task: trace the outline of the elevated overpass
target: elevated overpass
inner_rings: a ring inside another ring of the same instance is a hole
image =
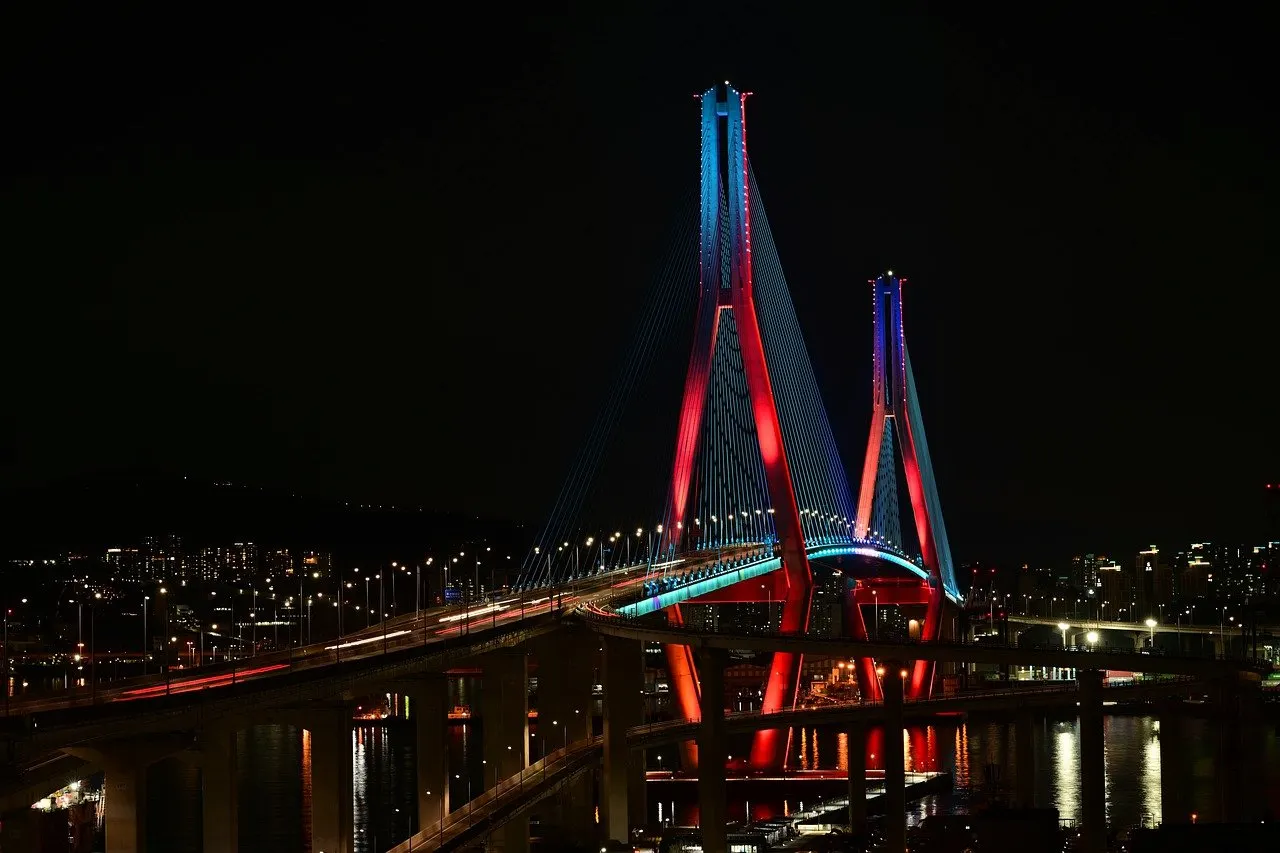
[[[628,618],[588,602],[572,614],[597,633],[646,642],[681,644],[696,648],[710,648],[768,652],[783,649],[797,653],[851,658],[866,657],[881,660],[926,660],[951,663],[984,663],[1000,665],[1030,665],[1089,670],[1117,670],[1208,678],[1233,673],[1249,673],[1255,679],[1267,668],[1244,659],[1220,657],[1213,658],[1139,654],[1131,649],[1096,646],[1089,648],[1066,648],[1056,644],[1016,645],[955,641],[911,642],[866,641],[767,631],[748,633],[709,632],[645,619]]]
[[[406,853],[460,850],[502,827],[603,760],[603,738],[598,736],[574,743],[557,751],[480,795],[468,804],[391,849],[388,853]],[[1074,707],[1079,701],[1078,690],[1073,684],[1049,688],[991,691],[960,696],[906,702],[902,708],[905,720],[924,721],[959,712],[1035,710]],[[764,728],[828,725],[878,725],[887,722],[890,709],[882,702],[837,702],[768,714],[757,711],[724,714],[725,730],[729,733],[750,733]],[[701,720],[681,720],[630,727],[626,733],[627,744],[632,750],[668,745],[697,737]],[[1106,700],[1120,702],[1150,700],[1185,694],[1200,684],[1192,679],[1165,679],[1105,689]]]

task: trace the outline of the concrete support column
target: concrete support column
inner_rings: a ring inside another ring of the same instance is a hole
[[[417,830],[420,830],[441,820],[449,811],[449,774],[447,717],[449,709],[448,681],[442,676],[424,676],[405,685],[404,692],[409,696],[416,737]]]
[[[0,815],[0,851],[7,853],[41,853],[42,843],[38,813],[29,808]]]
[[[97,742],[93,746],[64,748],[64,752],[98,764],[104,775],[106,853],[145,853],[147,846],[146,786],[147,768],[153,763],[183,750],[190,744],[186,737],[155,736],[143,739]]]
[[[1217,685],[1217,704],[1219,715],[1217,730],[1218,743],[1215,765],[1215,776],[1218,805],[1218,819],[1225,822],[1252,823],[1262,820],[1264,808],[1257,780],[1264,777],[1259,763],[1262,742],[1261,721],[1261,701],[1258,681],[1241,681],[1240,676],[1234,673],[1222,678]]]
[[[630,825],[644,829],[648,826],[647,793],[647,782],[644,750],[636,750],[631,753],[628,771],[629,778],[628,787],[628,818]]]
[[[1185,727],[1174,702],[1169,701],[1161,711],[1160,722],[1161,823],[1170,825],[1190,823],[1190,809],[1187,797],[1187,782],[1188,768],[1185,761],[1185,749],[1183,741]]]
[[[304,766],[310,760],[312,805],[312,850],[316,853],[350,853],[354,850],[352,826],[353,822],[353,756],[351,710],[344,703],[319,709],[306,711],[298,715],[304,729]]]
[[[865,831],[867,812],[866,783],[866,733],[865,726],[861,724],[852,724],[847,729],[849,819],[851,833],[859,834]]]
[[[203,850],[235,852],[238,848],[238,809],[236,731],[234,727],[215,724],[201,730],[199,737],[201,753],[202,820]]]
[[[906,849],[906,803],[905,754],[903,738],[904,726],[904,693],[907,671],[901,662],[885,662],[882,683],[886,720],[884,749],[886,818],[885,823],[885,850],[889,853],[903,853]]]
[[[626,843],[630,843],[629,792],[633,774],[632,767],[641,757],[633,754],[627,743],[627,729],[640,724],[642,719],[643,662],[641,645],[638,641],[611,637],[604,637],[604,746],[602,811],[606,838]]]
[[[522,648],[491,653],[483,658],[484,678],[482,696],[482,722],[484,765],[483,789],[487,790],[499,782],[517,774],[528,765],[528,699],[527,656]],[[529,850],[528,815],[509,821],[490,837],[490,847],[512,853],[524,853]]]
[[[701,648],[698,652],[698,667],[700,678],[700,723],[697,740],[699,759],[698,783],[702,848],[705,853],[727,853],[727,796],[725,774],[727,752],[725,726],[725,699],[724,672],[728,662],[727,649]]]
[[[1102,703],[1103,673],[1095,670],[1079,670],[1077,674],[1079,689],[1080,739],[1081,828],[1082,853],[1106,853],[1107,847],[1104,732]]]
[[[146,853],[146,769],[147,763],[124,750],[105,753],[103,761],[105,804],[106,853]]]
[[[564,629],[539,640],[533,649],[537,663],[538,737],[530,742],[531,758],[537,759],[570,743],[585,739],[592,734],[591,712],[594,702],[592,687],[601,665],[601,639],[586,630]],[[598,832],[595,816],[595,793],[592,773],[586,773],[571,781],[558,796],[544,801],[543,822],[558,824],[571,839],[594,839]]]
[[[1015,775],[1018,805],[1023,808],[1033,808],[1035,804],[1035,757],[1033,740],[1034,720],[1030,710],[1020,709],[1017,715],[1015,725],[1015,752],[1016,768]]]

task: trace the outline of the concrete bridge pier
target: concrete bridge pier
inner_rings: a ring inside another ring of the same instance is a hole
[[[482,659],[484,674],[482,697],[482,721],[484,765],[483,787],[487,790],[498,783],[519,773],[528,765],[528,699],[527,654],[522,648],[491,653]],[[489,850],[501,849],[507,853],[526,853],[529,849],[529,817],[525,815],[509,821],[490,836]]]
[[[202,820],[203,850],[235,852],[238,848],[238,806],[236,738],[237,726],[229,723],[215,723],[202,729],[199,734],[202,799]]]
[[[409,697],[416,737],[415,749],[417,798],[417,831],[438,822],[450,812],[447,714],[449,709],[448,681],[442,676],[431,673],[396,686]]]
[[[591,710],[593,702],[592,687],[603,639],[585,630],[565,629],[540,639],[533,648],[538,664],[537,716],[538,749],[530,751],[538,759],[570,743],[578,742],[592,735]],[[598,832],[595,816],[595,794],[592,784],[592,774],[587,773],[570,782],[557,798],[543,801],[551,823],[557,823],[570,839],[595,840]]]
[[[345,701],[296,713],[303,730],[304,780],[308,767],[310,772],[312,811],[312,850],[316,853],[350,853],[354,850],[353,827],[353,772],[352,709]]]
[[[1185,733],[1185,726],[1174,701],[1170,700],[1162,707],[1159,720],[1160,724],[1161,822],[1165,824],[1185,824],[1190,822],[1190,811],[1187,788],[1188,769],[1183,744]]]
[[[41,853],[42,843],[37,812],[29,808],[0,814],[0,851],[7,853]]]
[[[64,752],[101,765],[104,777],[106,853],[145,853],[147,846],[146,782],[148,766],[185,748],[186,742],[161,737],[133,739],[96,743],[91,747],[69,747]]]
[[[859,833],[865,830],[867,814],[866,785],[866,730],[863,724],[852,724],[847,729],[849,820],[851,833]]]
[[[128,749],[111,751],[103,755],[105,806],[106,853],[145,853],[147,848],[146,839],[146,769],[150,762],[140,759]]]
[[[1035,808],[1035,756],[1033,740],[1034,736],[1034,719],[1030,709],[1019,709],[1015,723],[1015,758],[1016,764],[1015,777],[1018,806],[1025,808]]]
[[[883,664],[884,674],[881,678],[886,716],[884,747],[886,816],[885,823],[885,850],[889,853],[903,853],[906,849],[906,796],[904,730],[904,692],[909,672],[902,662],[891,661]]]
[[[724,671],[728,663],[728,650],[716,648],[699,648],[698,653],[698,671],[700,678],[700,724],[697,737],[699,764],[698,785],[702,847],[703,853],[727,853],[727,792],[724,769],[727,757],[725,722],[725,698]]]
[[[1102,702],[1103,672],[1095,670],[1078,670],[1080,728],[1081,820],[1082,853],[1107,853],[1107,828],[1106,815],[1103,707]]]
[[[1262,737],[1260,684],[1255,680],[1244,681],[1237,674],[1222,677],[1216,685],[1219,719],[1216,732],[1218,740],[1215,764],[1215,778],[1219,821],[1250,823],[1261,821],[1265,808],[1258,780],[1265,777],[1260,766]]]
[[[642,722],[643,663],[641,642],[607,636],[604,640],[604,737],[602,815],[607,839],[630,843],[630,825],[631,787],[634,783],[635,765],[642,764],[641,755],[633,753],[627,742],[627,729]],[[642,775],[639,784],[643,788],[644,783]]]

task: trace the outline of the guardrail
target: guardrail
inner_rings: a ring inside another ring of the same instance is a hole
[[[696,639],[722,637],[739,637],[762,640],[803,641],[842,646],[902,647],[902,656],[911,659],[911,649],[931,646],[936,648],[1017,651],[1035,650],[1076,655],[1109,654],[1165,660],[1194,662],[1215,661],[1236,663],[1267,671],[1272,669],[1270,661],[1225,653],[1218,655],[1147,655],[1131,646],[1115,646],[1095,644],[1067,646],[1041,643],[1030,644],[950,641],[925,641],[909,639],[885,640],[861,640],[853,638],[816,637],[807,633],[784,631],[721,632],[685,626],[675,627],[651,621],[646,617],[632,617],[589,603],[573,609],[574,615],[590,623],[602,625],[631,623],[641,630],[670,634],[676,643],[681,636]]]
[[[365,629],[306,646],[263,653],[233,661],[110,682],[96,682],[52,694],[7,697],[1,717],[21,717],[39,713],[91,707],[117,702],[156,698],[229,686],[267,675],[282,675],[359,660],[368,660],[409,648],[449,642],[498,628],[511,631],[531,618],[540,618],[562,606],[564,598],[576,599],[579,584],[534,596],[529,594],[496,595],[482,603],[405,615]],[[512,602],[506,610],[493,612],[492,624],[474,624],[490,614],[470,616],[469,612],[503,602]],[[447,630],[451,626],[441,618],[444,612],[457,617],[458,634],[443,637],[436,629]]]
[[[904,698],[902,705],[905,713],[945,710],[949,707],[987,700],[1011,700],[1043,698],[1051,696],[1074,697],[1078,695],[1078,688],[1073,682],[1059,686],[1026,688],[1008,688],[1000,690],[972,691],[952,696],[917,699]],[[785,709],[766,714],[756,711],[726,712],[723,716],[728,727],[744,723],[767,724],[770,718],[779,718],[779,727],[790,725],[787,721],[798,716],[831,714],[838,715],[856,711],[867,711],[885,708],[883,700],[849,700]],[[1104,694],[1108,692],[1115,696],[1121,693],[1142,694],[1145,688],[1161,687],[1180,688],[1202,683],[1200,679],[1189,676],[1153,676],[1134,679],[1134,683],[1119,685],[1104,685]],[[700,717],[684,720],[669,720],[630,727],[627,732],[628,739],[644,740],[651,736],[679,732],[700,724]]]
[[[497,828],[501,823],[493,820],[495,813],[505,808],[521,804],[529,793],[544,795],[548,792],[541,789],[564,778],[569,778],[588,765],[597,761],[602,750],[603,736],[595,736],[587,740],[575,742],[546,756],[515,775],[504,780],[393,848],[389,853],[412,853],[439,850],[450,844],[459,842],[467,833],[480,829],[487,832]]]

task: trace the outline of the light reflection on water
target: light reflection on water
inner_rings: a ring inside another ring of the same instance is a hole
[[[993,799],[985,790],[993,786],[996,798],[1010,799],[1015,783],[1016,745],[1013,722],[982,721],[909,728],[904,732],[906,770],[952,772],[954,789],[952,793],[933,795],[908,805],[910,823],[932,814],[964,813]],[[1118,828],[1162,820],[1159,720],[1143,716],[1108,716],[1104,718],[1107,819]],[[1062,819],[1079,820],[1079,722],[1074,719],[1038,720],[1033,736],[1036,769],[1034,786],[1037,803],[1056,806]],[[1184,722],[1184,738],[1174,747],[1182,752],[1192,770],[1185,782],[1189,807],[1205,816],[1216,814],[1215,755],[1212,722],[1192,719]],[[848,769],[848,735],[833,728],[794,730],[789,765],[798,769]],[[763,791],[755,786],[750,806],[754,818],[781,814],[803,802],[817,799],[817,790],[834,797],[843,795],[839,782],[827,784],[790,780]],[[651,785],[649,817],[654,821],[675,819],[677,824],[697,823],[697,807],[695,785]],[[1272,812],[1280,811],[1280,737],[1268,728],[1254,748],[1262,750],[1266,778],[1259,779]],[[874,769],[884,766],[879,754],[883,733],[873,728],[868,734],[867,767]],[[729,803],[730,819],[745,817],[744,801]],[[744,749],[750,741],[731,739],[731,750]],[[814,761],[821,756],[835,756],[835,761]]]

